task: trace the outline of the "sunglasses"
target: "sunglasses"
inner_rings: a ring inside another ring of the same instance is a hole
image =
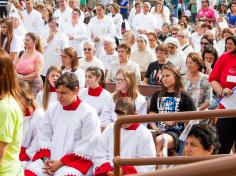
[[[91,48],[85,48],[82,50],[87,51],[91,51],[93,49]]]

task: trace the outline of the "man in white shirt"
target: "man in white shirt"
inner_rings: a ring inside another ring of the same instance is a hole
[[[143,13],[139,14],[136,15],[134,19],[134,25],[133,23],[134,30],[136,33],[136,35],[143,34],[149,33],[148,32],[148,30],[155,30],[156,26],[156,21],[153,15],[149,12],[151,7],[151,4],[149,2],[145,2],[143,5]]]
[[[42,14],[37,11],[33,9],[34,0],[26,0],[25,2],[26,6],[26,10],[24,11],[23,12],[23,22],[24,28],[25,28],[27,32],[32,32],[38,35],[39,35],[42,29],[43,23],[42,16],[40,15]]]
[[[133,25],[135,17],[137,14],[141,14],[142,12],[142,3],[140,2],[136,2],[134,8],[131,9],[130,14],[128,20],[129,23],[132,29],[134,28]]]
[[[59,25],[59,29],[60,31],[64,31],[66,27],[67,26],[63,25],[71,20],[72,9],[68,6],[67,1],[68,0],[60,0],[58,1],[59,9],[56,10],[53,15],[57,20]]]

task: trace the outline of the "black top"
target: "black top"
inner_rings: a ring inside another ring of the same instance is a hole
[[[160,114],[167,113],[177,112],[190,111],[195,111],[196,109],[196,108],[192,99],[191,96],[188,95],[187,92],[182,91],[180,95],[180,97],[175,97],[175,93],[167,93],[161,97],[160,96],[160,91],[156,91],[158,92],[154,93],[151,99],[150,110],[151,112],[162,113]],[[171,128],[174,128],[181,131],[183,130],[183,125],[179,123],[178,123]],[[157,126],[160,128],[166,128],[165,124],[161,122],[157,122]]]
[[[145,78],[148,78],[148,84],[151,85],[156,85],[160,84],[160,80],[159,78],[161,70],[164,65],[168,65],[172,64],[172,63],[168,61],[166,64],[159,64],[158,61],[153,61],[155,62],[150,63],[147,69],[145,76]]]

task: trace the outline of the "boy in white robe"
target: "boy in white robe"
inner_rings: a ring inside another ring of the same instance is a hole
[[[155,146],[151,132],[144,126],[137,123],[132,124],[126,124],[122,125],[121,132],[121,152],[120,154],[121,158],[145,158],[156,157],[156,153]],[[104,176],[113,174],[113,169],[114,147],[114,131],[114,124],[110,124],[103,132],[96,148],[93,156],[94,170],[94,176]],[[117,118],[120,118],[125,115],[132,115],[136,114],[135,103],[131,98],[125,97],[121,97],[123,98],[118,99],[116,104],[115,111],[117,114]],[[150,172],[155,170],[155,166],[122,166],[121,169],[122,175],[127,174],[133,174],[137,173]]]
[[[25,176],[39,176],[50,175],[57,176],[72,175],[74,176],[91,175],[92,167],[92,156],[94,152],[94,146],[96,146],[101,133],[99,120],[96,111],[90,106],[82,101],[77,97],[79,89],[78,77],[75,74],[66,72],[56,81],[55,85],[58,96],[58,101],[50,105],[45,114],[42,123],[39,128],[39,141],[38,152],[34,155],[32,164],[28,166],[25,172]]]

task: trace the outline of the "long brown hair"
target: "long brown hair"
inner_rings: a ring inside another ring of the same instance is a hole
[[[18,82],[20,88],[20,92],[21,96],[25,101],[26,105],[27,106],[23,108],[32,107],[30,108],[36,109],[37,105],[35,99],[34,100],[34,95],[32,91],[32,89],[28,82],[24,81],[21,79],[19,79]]]
[[[36,33],[28,32],[28,34],[27,32],[25,36],[28,36],[34,43],[35,41],[35,48],[38,52],[43,53],[43,49],[42,44],[40,37],[35,34]]]
[[[76,49],[72,47],[67,47],[69,48],[65,48],[61,51],[64,53],[69,57],[70,57],[71,63],[71,71],[74,72],[78,69],[79,65],[79,61]],[[65,68],[65,67],[63,64],[61,67],[61,70],[64,70]]]
[[[43,92],[42,105],[45,110],[47,109],[50,95],[50,88],[51,86],[49,80],[49,74],[53,71],[54,71],[60,74],[61,76],[61,70],[58,68],[54,66],[50,66],[48,70],[47,71],[45,80],[44,85]]]
[[[8,53],[1,48],[0,49],[0,99],[2,99],[9,95],[14,97],[17,100],[19,100],[20,95],[19,90],[18,84],[17,84],[15,71],[13,63]]]
[[[119,69],[116,74],[117,76],[120,73],[122,73],[127,84],[127,91],[128,97],[129,97],[134,100],[137,98],[138,94],[138,89],[136,77],[134,72],[126,69]],[[115,103],[118,99],[118,98],[122,97],[122,95],[121,91],[116,91],[114,94],[113,99]]]
[[[162,67],[162,71],[164,70],[168,70],[172,72],[174,76],[175,80],[175,95],[176,97],[180,97],[182,91],[184,91],[184,87],[181,79],[181,74],[179,70],[180,69],[177,69],[174,65],[170,64],[171,65],[165,65]],[[167,89],[164,85],[162,81],[161,80],[161,84],[160,97],[161,97],[165,95],[167,91]]]
[[[4,36],[1,32],[0,39],[0,47],[6,50],[9,54],[10,52],[10,45],[12,41],[13,37],[13,24],[12,19],[8,18],[4,18],[1,22],[1,24],[5,24],[7,27],[7,34],[5,35]],[[5,38],[7,38],[7,41],[5,47],[3,48],[3,46]]]

